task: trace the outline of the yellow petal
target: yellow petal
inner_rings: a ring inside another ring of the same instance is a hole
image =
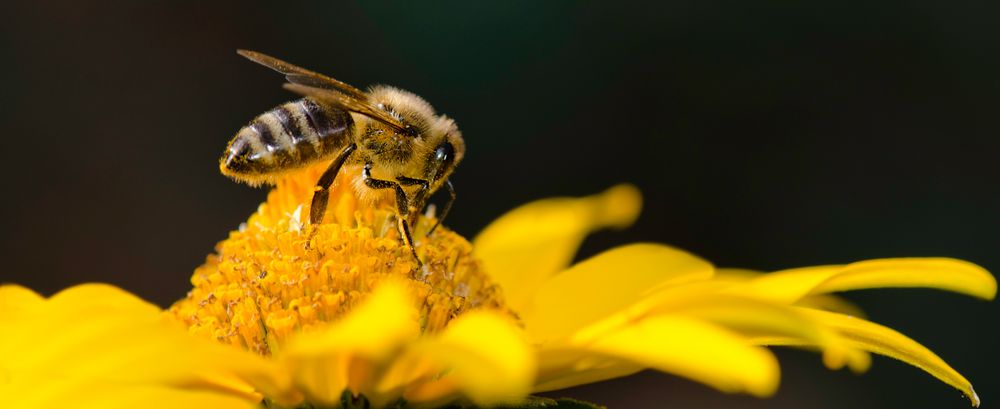
[[[857,348],[897,359],[922,369],[938,379],[962,391],[970,400],[974,406],[979,406],[979,399],[972,387],[970,382],[935,354],[915,341],[889,328],[861,319],[834,313],[803,308],[801,311],[824,325],[841,333],[842,336]]]
[[[258,403],[239,397],[216,393],[164,386],[110,383],[86,380],[71,383],[67,382],[54,382],[50,379],[38,379],[33,381],[7,385],[0,384],[0,407],[24,409],[72,408],[77,409],[130,409],[135,408],[158,409],[196,408],[231,409],[250,409],[258,407]]]
[[[835,332],[817,323],[794,308],[756,300],[738,297],[728,297],[724,295],[710,295],[683,301],[665,309],[673,313],[698,318],[720,325],[749,337],[785,337],[803,340],[809,344],[819,347],[823,353],[825,364],[832,369],[838,369],[846,365],[858,367],[868,358],[863,354],[859,354],[851,347]]]
[[[440,401],[444,403],[450,396],[441,394],[446,391],[463,395],[481,406],[493,406],[500,403],[515,403],[531,393],[536,366],[532,348],[528,345],[522,332],[506,318],[487,311],[471,311],[451,322],[444,332],[438,336],[425,339],[413,346],[401,362],[401,367],[424,368],[409,374],[411,381],[404,398],[412,402]],[[424,378],[423,382],[412,382],[415,378]],[[439,379],[438,374],[445,374]],[[422,362],[417,366],[414,362]]]
[[[9,334],[16,330],[16,326],[20,322],[26,319],[31,319],[32,314],[37,311],[40,306],[44,305],[45,299],[29,289],[15,285],[0,285],[0,334]],[[0,350],[4,349],[3,345],[9,341],[0,336]],[[3,374],[0,372],[0,382],[3,378]]]
[[[860,307],[846,299],[838,296],[826,294],[818,294],[800,298],[794,305],[841,313],[858,317],[865,319],[866,315]],[[743,283],[760,277],[766,273],[753,270],[732,268],[717,268],[713,281],[720,282],[727,282],[731,284],[736,284]]]
[[[648,318],[610,333],[579,347],[592,351],[620,358],[704,383],[724,392],[746,392],[759,396],[769,396],[777,389],[779,377],[779,369],[776,359],[767,349],[750,345],[747,339],[715,325],[699,320],[680,316],[663,315]]]
[[[543,379],[539,379],[539,383],[535,385],[534,392],[546,392],[569,388],[574,386],[587,384],[630,375],[647,368],[641,365],[632,362],[619,360],[609,360],[603,365],[575,369],[566,367],[554,368],[551,372],[551,376]]]
[[[867,318],[867,315],[862,308],[845,298],[829,294],[819,294],[805,297],[794,304],[795,306],[804,307],[839,313],[860,318]]]
[[[83,305],[89,308],[114,310],[120,314],[126,312],[134,314],[151,316],[160,313],[160,308],[130,293],[112,285],[96,283],[89,283],[75,286],[59,292],[49,298],[49,304],[54,308],[66,308],[71,309]]]
[[[837,333],[828,329],[791,307],[750,298],[716,293],[694,292],[686,294],[669,291],[633,306],[608,318],[593,324],[579,331],[573,336],[575,340],[585,340],[599,338],[608,333],[660,314],[680,315],[709,322],[753,339],[767,339],[782,338],[801,339],[800,343],[819,347],[823,353],[825,364],[834,369],[847,365],[857,366],[856,359],[866,359],[843,341]]]
[[[538,373],[534,392],[541,392],[566,388],[578,385],[591,383],[628,375],[646,369],[643,365],[617,357],[607,355],[569,344],[566,339],[559,343],[544,345],[536,349],[538,360]]]
[[[831,292],[884,287],[927,287],[957,292],[985,299],[993,299],[996,293],[996,281],[990,273],[977,265],[960,260],[944,258],[897,258],[871,260],[853,263],[846,265],[809,267],[786,270],[763,275],[734,287],[729,291],[787,304],[792,304],[806,296]]]
[[[720,267],[716,269],[716,273],[713,279],[716,280],[724,280],[736,282],[741,282],[750,280],[766,273],[763,272],[749,269]]]
[[[713,272],[712,264],[681,250],[658,244],[633,244],[612,249],[577,264],[565,272],[552,278],[540,286],[529,305],[519,311],[529,333],[538,341],[563,337],[584,326],[616,313],[667,286],[710,278]]]
[[[846,365],[853,373],[860,374],[865,372],[871,367],[871,356],[867,351],[858,349],[852,349],[848,351],[848,355],[840,358],[840,360],[832,361],[824,354],[824,364],[831,369],[838,369]],[[815,350],[817,346],[813,342],[803,338],[770,335],[768,336],[758,336],[750,337],[750,343],[754,345],[769,346],[779,346],[800,347],[806,350]]]
[[[76,390],[88,385],[108,391],[108,407],[116,405],[119,397],[140,396],[145,391],[167,399],[171,397],[182,403],[194,396],[203,396],[211,402],[226,401],[259,402],[259,397],[246,383],[252,381],[288,388],[268,362],[252,354],[193,337],[175,322],[167,320],[157,308],[122,290],[106,285],[82,285],[67,289],[43,302],[30,296],[21,298],[34,306],[29,310],[22,310],[29,319],[15,320],[0,340],[0,372],[17,394],[43,383],[54,391],[52,397],[59,396],[58,391]],[[18,400],[27,404],[34,401],[29,396],[17,396]],[[101,406],[94,394],[89,402]]]
[[[568,266],[585,236],[591,232],[606,227],[622,228],[632,224],[637,217],[641,206],[641,197],[637,189],[630,185],[618,185],[598,195],[582,198],[556,198],[537,201],[519,207],[502,216],[484,229],[473,241],[476,256],[483,262],[484,268],[503,288],[508,303],[517,311],[527,301],[536,287],[547,278],[563,270]]]
[[[44,298],[33,291],[24,287],[16,285],[0,285],[0,310],[7,312],[15,310],[19,311],[37,306],[44,302]],[[4,318],[8,315],[2,315],[0,318]]]
[[[342,391],[347,388],[357,393],[367,392],[388,360],[396,356],[404,345],[417,338],[420,332],[418,314],[406,289],[401,283],[387,281],[374,290],[363,303],[358,306],[340,321],[321,331],[301,334],[290,341],[283,354],[282,358],[312,403],[333,404],[339,401]]]
[[[966,261],[948,258],[894,258],[863,261],[849,264],[841,271],[810,292],[814,294],[882,287],[924,287],[951,291],[989,300],[995,297],[997,289],[996,280],[988,271],[977,265]]]

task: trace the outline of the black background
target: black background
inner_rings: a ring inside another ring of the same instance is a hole
[[[217,173],[217,159],[229,138],[252,117],[293,97],[280,89],[281,77],[234,55],[235,48],[257,49],[360,86],[381,82],[412,90],[458,121],[470,150],[453,179],[460,193],[449,225],[469,237],[508,208],[543,196],[591,194],[623,180],[637,184],[645,195],[644,214],[628,231],[601,233],[586,241],[583,256],[629,241],[658,241],[685,248],[720,265],[770,269],[893,256],[953,256],[1000,270],[998,245],[1000,186],[997,170],[1000,49],[999,2],[933,1],[577,2],[564,1],[426,2],[76,1],[20,1],[1,5],[0,70],[3,79],[0,118],[3,184],[0,281],[22,283],[47,294],[78,282],[111,282],[164,306],[186,293],[190,271],[265,197],[265,191],[233,183]],[[904,364],[879,358],[866,376],[824,370],[817,355],[782,350],[783,386],[771,400],[725,395],[667,375],[644,374],[560,393],[617,407],[966,407],[958,392]],[[987,405],[999,402],[997,304],[929,290],[877,290],[850,294],[872,317],[925,343],[973,381]]]

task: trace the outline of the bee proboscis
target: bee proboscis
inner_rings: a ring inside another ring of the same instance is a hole
[[[361,176],[356,184],[357,189],[390,190],[395,194],[397,220],[401,238],[419,264],[410,229],[410,217],[423,208],[430,196],[444,186],[449,194],[449,199],[428,235],[444,220],[456,196],[449,177],[464,155],[464,141],[454,121],[443,115],[438,115],[426,101],[413,93],[387,86],[374,86],[365,92],[338,80],[254,51],[238,50],[240,55],[285,75],[288,82],[283,87],[305,97],[281,105],[256,117],[231,140],[220,161],[222,173],[237,180],[256,185],[275,182],[278,177],[321,161],[334,159],[318,181],[311,203],[309,221],[313,224],[321,223],[326,209],[330,189],[342,167],[359,167]]]

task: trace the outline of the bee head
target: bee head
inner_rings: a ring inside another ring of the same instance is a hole
[[[465,145],[460,132],[453,120],[444,115],[437,115],[432,106],[420,97],[410,92],[387,86],[375,86],[369,92],[370,97],[377,103],[377,107],[387,112],[403,124],[405,129],[395,131],[398,135],[418,139],[421,153],[425,159],[423,173],[425,179],[432,182],[434,190],[444,182],[464,156]]]
[[[427,162],[427,174],[433,185],[439,185],[447,179],[464,156],[465,150],[465,145],[460,132],[452,119],[442,115],[436,118],[436,123],[431,132],[440,136],[431,140],[434,148]]]

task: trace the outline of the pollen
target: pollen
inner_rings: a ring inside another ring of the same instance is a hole
[[[292,334],[316,329],[346,314],[381,282],[388,279],[401,279],[406,282],[420,313],[420,324],[423,332],[434,333],[445,327],[451,319],[469,310],[483,308],[507,311],[499,286],[492,282],[472,255],[472,245],[463,237],[441,226],[427,234],[436,221],[432,216],[417,216],[412,230],[417,254],[425,264],[420,268],[399,237],[393,203],[377,199],[372,203],[360,201],[348,181],[353,176],[343,170],[331,192],[323,224],[308,224],[308,213],[315,182],[325,167],[319,166],[296,172],[279,180],[267,199],[247,221],[216,246],[216,250],[192,275],[193,290],[169,309],[169,313],[186,325],[192,333],[244,348],[262,355],[275,354]]]

